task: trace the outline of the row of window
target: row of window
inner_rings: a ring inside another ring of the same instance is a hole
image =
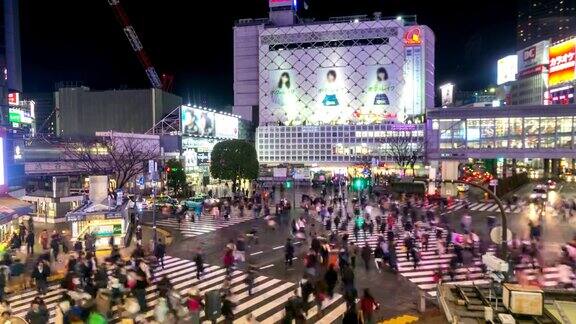
[[[454,148],[514,148],[518,149],[525,148],[573,148],[573,135],[575,128],[573,116],[562,117],[489,118],[460,120],[433,120],[433,128],[439,129],[440,139],[440,147],[445,149]]]

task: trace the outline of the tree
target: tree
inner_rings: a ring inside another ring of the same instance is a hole
[[[246,141],[233,139],[220,142],[215,145],[212,151],[211,156],[210,172],[213,178],[231,180],[233,184],[232,188],[235,190],[237,183],[240,179],[256,179],[259,171],[259,165],[256,152],[254,145]]]
[[[419,138],[408,136],[397,136],[395,137],[387,138],[387,142],[388,146],[387,153],[402,170],[404,174],[407,169],[411,169],[414,175],[414,166],[418,160],[423,160],[424,150],[424,144]]]
[[[187,191],[188,185],[186,179],[186,175],[182,164],[180,160],[174,159],[170,159],[166,164],[165,168],[167,173],[167,186],[173,189],[176,194],[184,193]]]
[[[137,176],[147,172],[148,165],[148,161],[158,159],[159,155],[159,143],[158,139],[142,136],[135,134],[124,134],[109,132],[91,139],[70,140],[64,144],[65,154],[67,160],[75,161],[79,169],[84,172],[91,175],[110,175],[116,182],[116,187],[120,189]]]

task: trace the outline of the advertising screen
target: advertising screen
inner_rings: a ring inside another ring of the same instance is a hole
[[[576,48],[576,38],[574,38],[550,47],[549,50],[549,65],[548,86],[551,87],[562,83],[571,81],[575,79]]]
[[[220,114],[215,114],[215,127],[216,125],[215,135],[216,137],[238,139],[239,123],[238,118],[231,116]]]
[[[182,133],[183,135],[200,136],[207,136],[211,137],[215,136],[215,113],[199,109],[197,109],[185,106],[181,106],[181,121]]]
[[[507,82],[514,81],[516,80],[516,75],[518,71],[518,62],[517,55],[510,55],[505,57],[498,60],[497,65],[497,84],[499,85],[503,84]]]

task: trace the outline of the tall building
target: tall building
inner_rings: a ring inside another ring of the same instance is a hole
[[[327,170],[344,169],[356,163],[370,161],[374,165],[381,163],[394,163],[388,152],[388,142],[399,137],[409,137],[414,147],[423,140],[421,119],[427,108],[434,106],[434,52],[435,36],[429,27],[417,24],[415,17],[383,17],[377,12],[371,17],[364,15],[331,18],[327,21],[299,21],[292,0],[269,0],[270,14],[268,19],[242,19],[234,28],[234,113],[247,118],[258,115],[256,141],[260,163],[270,165],[285,163],[298,164],[307,167],[319,166]]]
[[[0,131],[0,192],[4,192],[7,186],[16,186],[22,184],[24,178],[23,165],[17,161],[20,156],[17,149],[21,134],[19,127],[14,127],[14,123],[10,119],[10,113],[14,118],[22,116],[29,119],[31,116],[15,115],[23,112],[23,110],[14,109],[21,104],[20,99],[20,94],[22,90],[21,59],[20,46],[19,9],[18,0],[0,0],[0,7],[0,125],[4,127]]]
[[[541,41],[550,39],[554,42],[571,36],[576,32],[576,0],[518,0],[517,40],[517,48],[521,49]]]

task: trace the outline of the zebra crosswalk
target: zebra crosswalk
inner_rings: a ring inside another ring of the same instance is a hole
[[[181,235],[188,238],[213,232],[217,230],[248,221],[253,220],[253,218],[247,215],[240,217],[236,215],[235,216],[231,216],[229,220],[226,220],[221,217],[215,220],[212,216],[204,215],[199,219],[197,219],[193,222],[187,218],[182,220],[180,225],[175,217],[164,218],[156,221],[157,225],[180,231]]]
[[[443,280],[457,283],[461,285],[474,284],[488,284],[490,281],[483,269],[480,255],[475,256],[464,266],[457,268],[451,277],[447,272],[454,254],[451,248],[438,251],[436,234],[434,230],[428,230],[429,237],[428,248],[423,247],[419,241],[420,260],[415,268],[412,259],[408,259],[403,240],[404,230],[398,222],[397,227],[399,235],[395,241],[395,247],[397,259],[398,273],[427,294],[432,297],[436,296],[436,272],[440,271]],[[540,285],[548,287],[556,287],[561,285],[560,272],[559,267],[544,267],[541,274],[536,261],[534,270],[530,264],[522,263],[516,266],[516,274],[523,274],[527,280],[534,281],[538,280]],[[358,236],[354,236],[354,223],[350,222],[346,230],[349,236],[348,241],[354,243],[360,247],[367,244],[373,249],[377,246],[380,235],[375,231],[371,234],[367,232],[359,231]],[[486,252],[495,252],[495,246],[489,246]],[[446,231],[443,236],[445,243]],[[575,278],[574,272],[570,277]],[[478,244],[475,249],[478,250]]]
[[[496,203],[492,202],[486,202],[482,203],[475,203],[469,204],[468,209],[473,211],[494,212],[499,212],[499,207]],[[510,213],[520,213],[522,210],[522,206],[518,205],[508,205],[504,205],[505,212]]]
[[[260,323],[270,324],[279,322],[284,316],[284,305],[298,290],[298,284],[260,275],[255,278],[251,296],[248,292],[248,287],[245,281],[246,273],[235,269],[230,276],[230,290],[232,294],[231,300],[235,306],[233,310],[235,319],[233,323],[246,323],[247,316],[251,315]],[[182,296],[186,296],[191,289],[197,289],[202,294],[209,291],[221,288],[226,278],[226,270],[220,267],[206,264],[203,274],[200,279],[196,279],[196,267],[194,262],[176,257],[165,256],[165,269],[156,268],[153,272],[154,276],[153,284],[146,288],[146,296],[147,304],[150,310],[146,313],[146,317],[153,318],[153,309],[158,301],[158,288],[155,283],[164,276],[168,277],[175,290]],[[338,321],[343,315],[346,310],[345,302],[342,295],[335,294],[333,298],[324,300],[320,309],[311,298],[308,302],[309,309],[306,317],[308,323],[333,323]],[[29,309],[31,301],[39,295],[33,290],[10,296],[8,300],[14,316],[24,317]],[[50,323],[55,323],[55,314],[57,305],[65,291],[59,284],[52,284],[45,295],[41,297],[46,304],[50,315]],[[205,313],[201,312],[201,320],[207,320]],[[117,322],[119,318],[114,318],[111,322]],[[224,318],[220,318],[217,322],[222,322]]]

